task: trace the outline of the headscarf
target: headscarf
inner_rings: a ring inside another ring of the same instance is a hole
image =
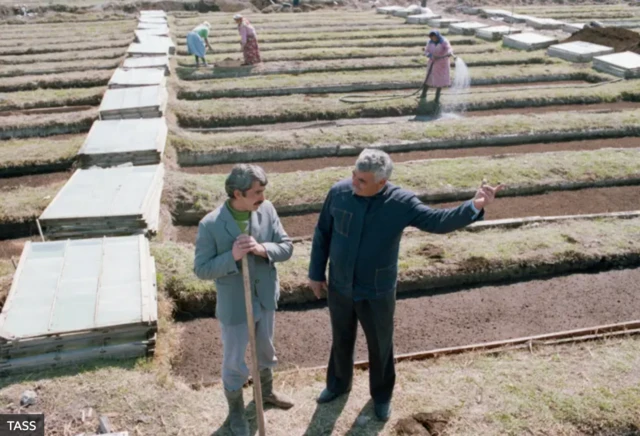
[[[437,45],[446,41],[444,37],[442,36],[438,30],[432,30],[429,34],[429,44],[432,44]],[[435,42],[432,40],[431,39],[432,36],[436,36],[437,38],[437,42]]]
[[[201,24],[201,25],[207,28],[208,29],[212,28],[211,27],[210,23],[206,21]]]
[[[241,14],[237,14],[233,16],[234,20],[240,20],[240,24],[239,22],[238,26],[244,25],[244,26],[252,28],[252,26],[248,18],[244,17]]]

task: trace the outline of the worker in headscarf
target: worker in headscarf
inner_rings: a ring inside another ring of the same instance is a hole
[[[435,105],[439,104],[441,88],[450,86],[451,82],[450,75],[450,68],[449,57],[454,55],[450,43],[436,30],[429,32],[429,40],[425,48],[425,54],[429,60],[427,64],[427,77],[424,83],[422,91],[421,99],[425,99],[429,87],[436,87],[436,92]]]
[[[195,55],[196,67],[199,67],[199,62],[201,58],[203,63],[206,68],[207,64],[205,57],[205,43],[209,50],[213,50],[208,40],[210,28],[210,24],[206,21],[196,27],[190,32],[187,35],[187,45],[189,54]]]
[[[241,46],[243,51],[244,61],[243,65],[251,65],[260,63],[261,61],[260,53],[257,38],[257,34],[254,28],[248,19],[237,13],[233,18],[238,26],[238,30],[241,37]]]

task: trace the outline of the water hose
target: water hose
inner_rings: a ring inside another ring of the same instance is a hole
[[[427,75],[424,81],[420,87],[414,92],[410,94],[392,94],[385,97],[379,97],[375,98],[370,96],[360,95],[350,95],[344,96],[339,99],[340,102],[352,104],[365,103],[390,100],[399,99],[409,98],[414,96],[421,92],[428,79],[430,76],[435,62],[431,62]]]
[[[367,103],[381,101],[399,99],[409,98],[418,94],[421,90],[429,76],[427,74],[427,78],[423,83],[418,90],[410,94],[391,94],[385,97],[374,97],[363,95],[348,95],[340,98],[339,101],[345,103],[353,104],[362,103]],[[619,82],[625,80],[621,78],[590,84],[576,84],[570,85],[544,86],[517,87],[509,88],[505,87],[500,89],[502,91],[535,90],[573,88],[592,88]],[[456,95],[474,94],[495,93],[495,90],[488,90],[482,91],[478,90],[470,91],[464,91],[456,92]],[[351,100],[355,98],[360,99],[361,100]]]

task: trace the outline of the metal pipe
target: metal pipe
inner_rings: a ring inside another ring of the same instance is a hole
[[[640,334],[640,319],[626,322],[558,332],[547,334],[537,335],[505,340],[453,347],[396,355],[394,359],[396,363],[405,361],[422,360],[474,351],[489,353],[501,352],[524,348],[531,348],[535,345],[555,345],[563,343],[584,341],[608,337],[625,335]],[[369,365],[367,360],[355,362],[354,367],[358,369],[367,369]],[[306,371],[327,370],[327,365],[308,368],[300,368]]]

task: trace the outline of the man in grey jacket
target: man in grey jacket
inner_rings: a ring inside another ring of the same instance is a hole
[[[327,289],[325,270],[329,260],[328,302],[332,331],[332,345],[327,374],[326,388],[317,399],[319,403],[329,402],[350,390],[353,373],[353,358],[358,320],[361,324],[367,341],[369,355],[370,391],[374,403],[375,413],[380,420],[387,421],[390,415],[390,403],[395,382],[393,347],[393,333],[399,247],[403,231],[408,225],[430,233],[448,233],[466,226],[483,217],[484,207],[491,203],[502,186],[494,187],[482,185],[474,198],[453,209],[432,209],[422,203],[415,194],[388,183],[393,167],[390,156],[379,150],[364,150],[357,159],[352,179],[336,183],[329,191],[320,214],[313,239],[309,271],[310,286],[318,299]]]
[[[228,200],[202,219],[199,225],[195,251],[194,272],[201,280],[215,280],[217,295],[216,316],[220,322],[223,346],[222,378],[229,409],[229,420],[232,433],[237,436],[249,436],[249,427],[245,416],[242,388],[248,377],[249,371],[245,362],[245,354],[249,340],[241,263],[242,258],[247,254],[252,287],[252,302],[255,325],[257,352],[264,403],[287,409],[292,407],[293,403],[283,395],[273,391],[272,369],[277,363],[273,341],[275,314],[279,293],[279,283],[275,263],[288,260],[293,254],[293,244],[283,228],[273,205],[263,197],[268,180],[265,173],[259,166],[242,164],[233,168],[225,183]]]

